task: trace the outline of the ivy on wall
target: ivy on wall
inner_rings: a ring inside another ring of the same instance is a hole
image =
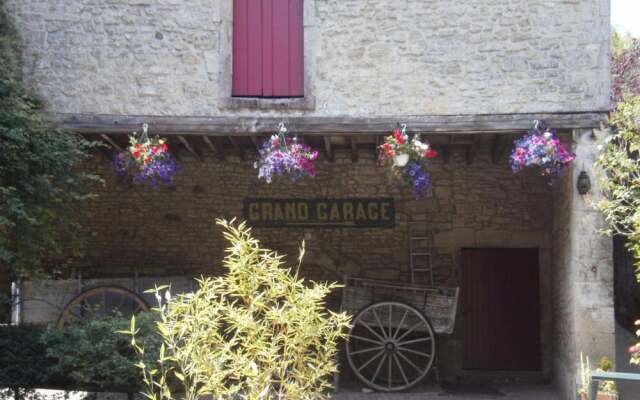
[[[49,124],[43,111],[43,102],[23,83],[22,74],[20,40],[13,24],[5,10],[4,0],[0,0],[0,266],[13,277],[28,276],[41,269],[41,260],[45,257],[78,253],[82,229],[78,221],[77,203],[91,197],[88,184],[99,180],[97,176],[83,171],[79,166],[86,160],[93,145],[82,138],[56,129]]]

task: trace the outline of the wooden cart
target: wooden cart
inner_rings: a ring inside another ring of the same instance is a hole
[[[382,281],[347,277],[343,288],[342,309],[354,315],[346,350],[347,361],[355,374],[364,384],[375,390],[388,392],[406,390],[420,383],[430,372],[436,359],[436,334],[449,334],[453,332],[458,301],[459,289]]]

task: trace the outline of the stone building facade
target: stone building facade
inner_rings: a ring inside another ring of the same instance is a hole
[[[465,310],[458,309],[455,332],[439,341],[440,373],[448,379],[510,378],[554,381],[566,400],[574,397],[578,354],[614,357],[612,252],[610,241],[595,232],[602,222],[589,203],[599,195],[596,186],[587,197],[576,193],[576,178],[583,169],[591,175],[593,185],[594,132],[607,117],[609,105],[609,0],[478,0],[453,3],[444,0],[370,1],[304,0],[304,98],[240,98],[231,96],[233,0],[40,1],[8,0],[6,5],[24,39],[24,76],[44,97],[53,120],[80,134],[124,147],[127,133],[148,121],[153,132],[167,136],[182,167],[173,187],[149,188],[120,181],[112,176],[110,154],[97,153],[87,167],[103,176],[106,184],[96,189],[100,197],[88,204],[87,256],[76,267],[85,279],[219,275],[225,244],[213,218],[242,216],[244,198],[394,198],[396,216],[393,228],[254,228],[255,235],[268,246],[292,257],[304,238],[308,253],[301,274],[313,280],[342,280],[345,274],[407,283],[409,276],[409,221],[424,221],[430,236],[436,285],[462,286],[462,250],[469,248],[536,248],[539,256],[541,367],[538,372],[466,370],[463,366]],[[375,145],[393,126],[392,122],[408,122],[410,130],[434,142],[442,154],[431,165],[432,194],[418,201],[395,183],[376,162]],[[294,183],[283,181],[271,184],[259,182],[253,164],[256,154],[253,141],[273,132],[279,120],[288,122],[289,128],[325,152],[318,162],[318,177]],[[557,128],[578,156],[574,165],[553,187],[532,171],[513,175],[506,159],[511,141],[542,117]],[[47,319],[37,305],[24,305],[23,318]],[[337,292],[330,302],[336,307],[340,300]],[[218,140],[216,147],[201,137]]]

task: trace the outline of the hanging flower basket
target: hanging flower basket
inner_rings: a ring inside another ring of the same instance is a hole
[[[389,136],[385,137],[385,143],[380,146],[380,160],[381,164],[390,165],[393,173],[405,187],[411,188],[413,193],[416,198],[422,198],[428,194],[431,184],[428,173],[428,160],[435,157],[439,154],[425,141],[420,140],[419,135],[414,135],[411,139],[406,132],[406,125],[404,124],[399,128],[395,128]]]
[[[513,172],[517,173],[528,167],[539,167],[540,171],[543,176],[548,176],[551,184],[556,180],[571,163],[575,158],[575,154],[571,153],[564,144],[561,143],[554,132],[545,126],[544,122],[535,121],[535,127],[522,137],[514,142],[515,146],[511,156],[511,164]]]
[[[148,125],[144,123],[142,133],[138,134],[134,131],[129,138],[130,145],[126,150],[117,154],[114,160],[114,170],[117,176],[131,176],[134,181],[141,183],[148,182],[154,189],[159,184],[169,185],[173,183],[173,177],[180,167],[170,153],[166,140],[156,137],[149,138],[148,133]]]
[[[315,177],[316,173],[314,162],[318,156],[318,152],[314,150],[310,147],[298,141],[296,137],[287,137],[287,129],[283,123],[280,123],[278,133],[273,135],[268,139],[264,141],[259,152],[260,158],[253,166],[259,170],[257,178],[265,180],[267,183],[271,183],[274,175],[281,176],[286,175],[294,182],[306,176]]]

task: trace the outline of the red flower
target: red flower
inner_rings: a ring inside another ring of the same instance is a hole
[[[384,152],[386,156],[391,157],[394,155],[394,151],[390,143],[384,143],[382,146]]]
[[[429,159],[432,158],[434,158],[438,156],[438,152],[432,149],[430,149],[425,152],[425,157]]]
[[[140,151],[136,150],[137,151],[134,151],[131,153],[134,158],[139,158],[141,154]]]
[[[134,147],[136,150],[141,148],[141,144],[137,143],[133,145],[135,146]]]
[[[162,152],[166,152],[168,149],[168,145],[165,143],[164,143],[160,145],[160,148]]]
[[[396,128],[392,132],[394,139],[401,145],[405,143],[405,139],[404,139],[400,130]]]
[[[631,346],[628,350],[629,353],[633,353],[640,352],[640,345],[633,345],[635,346]]]

